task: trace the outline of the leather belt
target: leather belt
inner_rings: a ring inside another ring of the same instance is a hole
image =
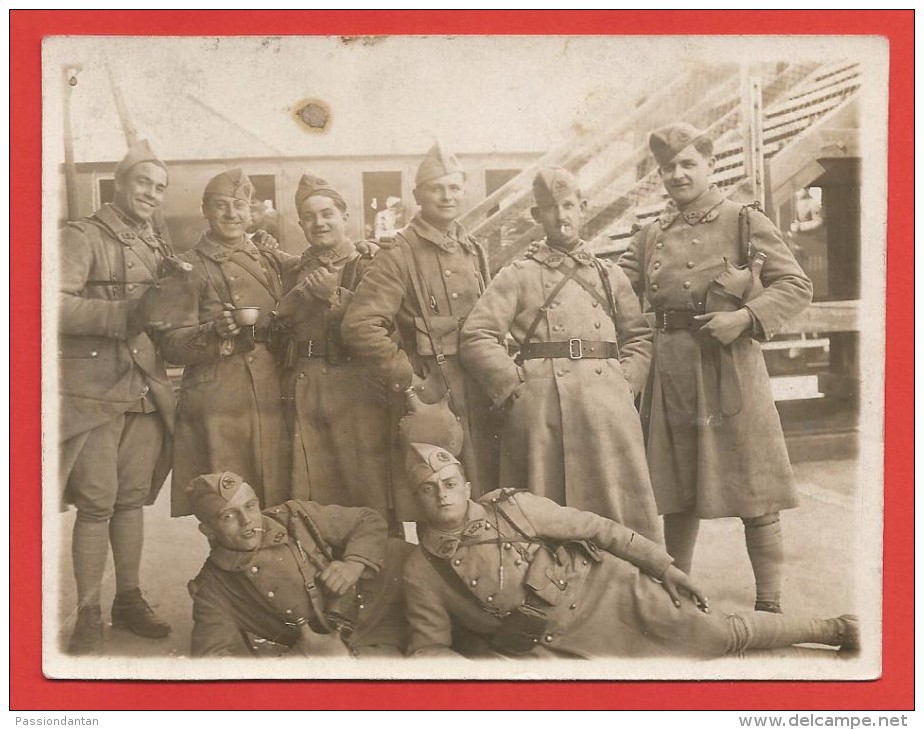
[[[699,329],[703,323],[695,319],[701,312],[690,310],[655,310],[655,328],[664,331],[668,331],[684,329]]]
[[[618,343],[614,342],[585,340],[574,338],[568,341],[556,342],[539,342],[522,345],[518,355],[520,360],[552,358],[565,358],[573,360],[590,359],[618,359]]]

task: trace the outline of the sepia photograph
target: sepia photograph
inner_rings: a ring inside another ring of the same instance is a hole
[[[42,671],[51,679],[874,680],[882,674],[883,476],[889,40],[880,36],[533,35],[285,36],[49,36],[42,43]]]

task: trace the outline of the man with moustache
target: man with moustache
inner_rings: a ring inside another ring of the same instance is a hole
[[[169,362],[185,366],[177,411],[176,445],[173,464],[173,516],[190,514],[185,488],[198,475],[232,469],[252,484],[262,505],[276,505],[289,497],[290,445],[282,409],[279,373],[275,357],[269,346],[271,315],[284,293],[282,277],[285,264],[295,258],[278,251],[255,245],[246,235],[254,186],[241,169],[233,169],[215,176],[205,188],[201,209],[209,227],[195,247],[181,257],[192,265],[198,288],[198,323],[168,331],[164,337],[164,353]],[[244,314],[252,317],[252,324],[245,324]]]
[[[61,402],[60,439],[60,478],[66,500],[78,508],[71,543],[78,604],[77,621],[67,649],[71,654],[94,654],[102,651],[103,635],[100,602],[101,584],[111,544],[115,569],[116,595],[112,610],[112,625],[149,638],[164,638],[171,626],[157,617],[141,595],[139,574],[143,543],[143,505],[152,501],[169,471],[174,399],[159,346],[162,329],[170,323],[152,320],[151,299],[171,252],[151,226],[151,218],[163,203],[168,183],[167,168],[144,140],[132,146],[115,170],[115,199],[88,217],[67,225],[62,232],[60,253],[61,273],[59,307],[59,367]]]
[[[653,366],[642,407],[651,477],[659,512],[664,515],[665,546],[683,572],[690,572],[700,518],[738,517],[744,522],[745,541],[756,582],[756,610],[780,613],[783,546],[779,511],[797,506],[795,483],[759,340],[771,337],[785,321],[802,311],[812,300],[812,285],[773,224],[763,214],[726,199],[709,180],[715,166],[712,139],[691,125],[679,122],[653,132],[648,142],[671,200],[656,222],[645,227],[635,236],[620,263],[636,291],[654,312],[656,324]]]
[[[498,273],[470,314],[462,330],[462,358],[464,366],[483,387],[496,407],[504,409],[507,417],[501,434],[501,484],[519,484],[560,504],[595,513],[621,523],[651,539],[659,541],[661,532],[648,475],[641,426],[634,402],[648,375],[652,334],[629,283],[622,271],[597,259],[580,236],[586,202],[582,197],[576,177],[562,168],[542,168],[532,183],[536,204],[531,213],[545,230],[546,240]],[[519,344],[517,358],[509,357],[505,343],[508,334]]]
[[[239,475],[228,472],[198,476],[189,486],[189,500],[203,534],[210,540],[210,554],[197,577],[189,583],[194,619],[191,648],[193,657],[276,655],[293,650],[306,656],[400,656],[404,648],[406,630],[399,577],[403,561],[411,546],[398,540],[388,539],[385,520],[374,510],[291,500],[262,512],[255,492]]]
[[[463,450],[477,494],[496,482],[496,450],[488,421],[489,405],[474,380],[462,369],[459,358],[459,330],[490,278],[483,248],[457,223],[465,193],[466,174],[457,159],[434,143],[418,168],[414,196],[421,211],[396,235],[395,244],[378,252],[343,319],[342,337],[355,356],[362,358],[385,389],[399,398],[416,393],[424,403],[433,404],[448,396],[450,409],[461,419],[464,433]],[[398,494],[398,519],[411,520],[417,508]]]
[[[319,504],[371,507],[387,518],[389,511],[390,419],[387,403],[361,363],[341,339],[340,324],[355,290],[372,262],[372,255],[361,255],[345,234],[349,215],[344,197],[325,180],[312,174],[303,174],[294,197],[300,225],[310,246],[287,270],[283,282],[288,292],[278,307],[278,323],[286,332],[281,354],[284,359],[283,392],[292,434],[292,498],[309,499]]]

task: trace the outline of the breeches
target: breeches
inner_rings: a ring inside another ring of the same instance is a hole
[[[115,510],[142,507],[150,490],[152,477],[164,438],[164,426],[160,414],[156,413],[125,413],[88,432],[75,437],[83,441],[67,482],[67,499],[75,505],[83,519],[98,521],[108,520]]]

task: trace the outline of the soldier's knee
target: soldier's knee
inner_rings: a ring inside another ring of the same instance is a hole
[[[780,516],[779,512],[772,512],[753,518],[742,518],[742,521],[746,527],[762,527],[771,525],[780,521]]]

